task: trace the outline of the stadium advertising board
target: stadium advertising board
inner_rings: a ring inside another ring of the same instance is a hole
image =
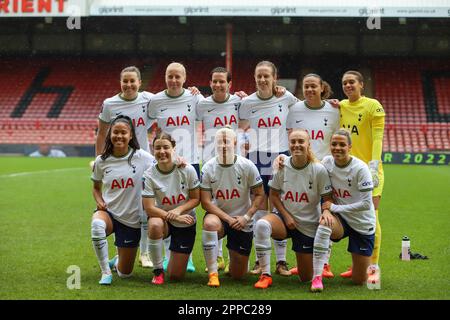
[[[86,16],[88,11],[87,0],[0,0],[0,17],[65,17],[77,15],[80,16]]]
[[[383,164],[408,164],[431,165],[450,165],[450,154],[438,153],[431,153],[427,152],[421,153],[412,153],[390,152],[384,152],[382,155]]]
[[[97,16],[113,16],[117,15],[134,16],[286,16],[290,17],[301,16],[344,17],[450,17],[450,6],[447,0],[412,0],[408,1],[402,0],[380,0],[376,1],[364,0],[317,0],[312,4],[303,0],[287,0],[278,6],[274,0],[248,0],[244,2],[240,0],[230,0],[225,4],[219,4],[215,1],[207,0],[191,0],[188,4],[184,1],[176,0],[169,0],[162,3],[155,0],[93,0],[90,9],[90,15]]]

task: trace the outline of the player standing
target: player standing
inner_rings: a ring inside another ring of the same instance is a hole
[[[247,157],[257,166],[262,178],[266,197],[259,209],[255,215],[255,221],[267,214],[269,205],[267,199],[269,192],[268,182],[272,173],[272,162],[280,153],[287,154],[288,150],[288,143],[286,125],[289,108],[299,100],[288,91],[282,97],[275,97],[275,91],[277,76],[277,70],[274,64],[268,61],[262,61],[257,64],[254,75],[257,91],[251,95],[243,99],[239,111],[239,116],[241,121],[240,126],[245,130],[249,127],[250,147],[250,151]],[[276,272],[282,275],[288,276],[291,274],[287,268],[286,259],[286,240],[278,241],[274,240],[277,259],[277,265]],[[251,273],[256,274],[260,273],[261,269],[257,260]]]
[[[167,89],[156,94],[152,98],[148,107],[148,115],[150,119],[156,120],[158,129],[172,136],[177,145],[177,154],[181,156],[190,164],[195,168],[198,176],[200,175],[199,168],[199,156],[196,125],[197,115],[196,111],[198,103],[204,98],[201,94],[195,95],[182,87],[186,81],[186,72],[185,68],[182,64],[174,62],[169,64],[166,69],[165,78]],[[167,266],[170,258],[170,253],[168,249],[170,244],[170,238],[165,240],[166,255],[164,265]],[[189,272],[195,272],[195,267],[190,257],[187,268]]]
[[[238,112],[241,102],[240,97],[229,92],[231,84],[231,73],[226,69],[222,67],[216,67],[211,72],[210,86],[212,91],[212,95],[199,102],[197,109],[198,120],[202,121],[204,130],[203,138],[202,161],[204,164],[215,156],[215,150],[214,143],[216,132],[220,129],[228,126],[232,128],[235,132],[238,131]],[[218,239],[218,248],[217,265],[218,270],[223,270],[228,271],[228,262],[226,268],[222,249],[223,239]]]

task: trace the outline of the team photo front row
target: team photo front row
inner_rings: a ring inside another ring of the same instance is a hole
[[[323,291],[322,272],[329,251],[330,243],[349,236],[348,250],[352,255],[353,281],[358,284],[365,283],[374,244],[375,213],[372,201],[373,182],[369,168],[364,162],[349,154],[352,146],[350,133],[342,128],[333,134],[330,142],[331,154],[320,161],[314,155],[308,133],[302,129],[292,129],[288,136],[290,156],[280,157],[268,183],[270,201],[274,210],[256,220],[254,216],[264,199],[263,181],[255,164],[243,156],[236,154],[237,136],[231,128],[218,129],[215,139],[216,156],[203,164],[200,181],[194,166],[186,163],[178,163],[175,155],[176,143],[169,134],[160,131],[153,140],[154,157],[140,149],[131,119],[125,116],[118,116],[112,123],[107,135],[106,152],[95,160],[92,176],[97,207],[92,220],[92,241],[102,272],[100,284],[112,284],[112,270],[122,279],[131,276],[141,236],[140,226],[143,219],[147,220],[150,259],[153,263],[153,284],[162,285],[167,277],[172,280],[180,280],[184,277],[196,237],[196,208],[200,203],[205,211],[202,227],[201,241],[209,277],[208,286],[219,287],[218,262],[218,240],[227,237],[227,247],[229,251],[229,274],[234,279],[240,279],[248,273],[249,258],[254,242],[261,275],[254,288],[267,288],[272,284],[271,269],[271,239],[278,240],[292,239],[292,250],[296,253],[298,273],[301,282],[311,282],[311,292]],[[118,255],[109,260],[107,236],[114,234]],[[171,236],[168,264],[163,267],[163,239]]]

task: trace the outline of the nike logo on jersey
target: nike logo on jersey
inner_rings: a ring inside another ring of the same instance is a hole
[[[303,245],[302,248],[305,249],[310,249],[313,247],[311,246],[307,246]]]
[[[109,174],[112,170],[111,168],[111,170],[107,170],[106,169],[105,174]]]
[[[259,110],[252,110],[251,113],[253,114],[257,112]]]
[[[216,183],[218,181],[216,180],[211,180],[211,184]]]
[[[303,122],[303,120],[296,120],[296,124],[297,123]]]
[[[360,251],[364,251],[368,250],[368,248],[359,248]]]
[[[122,112],[116,112],[116,114],[117,116],[122,114]]]
[[[180,245],[180,249],[188,249],[188,247],[186,246]]]
[[[208,112],[211,112],[215,110],[215,108],[208,110]]]

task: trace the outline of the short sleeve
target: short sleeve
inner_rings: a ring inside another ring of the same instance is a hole
[[[108,123],[108,125],[111,121],[111,115],[108,107],[106,103],[106,101],[104,101],[102,105],[100,113],[98,118],[103,122]]]
[[[263,184],[263,182],[259,172],[257,168],[253,163],[249,162],[249,169],[248,180],[248,184],[250,187],[251,188],[255,188]]]
[[[155,104],[153,97],[151,100],[150,98],[147,108],[147,114],[149,118],[153,120],[156,119],[157,116],[156,111],[156,102]]]
[[[144,165],[145,170],[146,170],[152,167],[152,166],[156,164],[156,160],[155,160],[154,156],[149,153],[145,151],[143,151]]]
[[[249,107],[247,102],[246,104],[246,100],[243,100],[238,110],[239,119],[242,120],[248,120],[249,118]]]
[[[282,191],[283,184],[283,180],[284,172],[286,169],[287,168],[282,168],[284,169],[279,170],[274,174],[273,174],[271,179],[269,180],[268,185],[271,188],[277,191]]]
[[[196,108],[196,118],[198,121],[202,121],[204,116],[204,111],[203,104],[201,103],[199,103]]]
[[[290,107],[299,101],[298,98],[295,97],[291,92],[287,91],[286,92],[288,99],[288,106]]]
[[[192,190],[200,187],[200,182],[198,178],[197,173],[193,166],[190,165],[186,167],[187,173],[188,182],[188,186],[189,190]]]
[[[101,182],[103,179],[103,171],[101,167],[100,162],[103,161],[100,157],[101,156],[98,156],[95,161],[94,164],[91,177],[91,180],[98,182]]]
[[[210,174],[208,168],[210,167],[206,165],[202,167],[200,182],[200,188],[203,190],[212,190],[211,183]]]
[[[329,194],[332,192],[332,187],[330,178],[326,169],[322,164],[318,164],[317,178],[318,188],[319,194],[322,196]]]
[[[147,171],[146,171],[143,176],[143,186],[142,197],[151,198],[155,197],[153,186],[151,179],[150,172],[151,174],[151,169]]]
[[[295,120],[294,113],[295,112],[293,108],[290,108],[289,112],[288,113],[286,124],[286,128],[289,129],[293,128],[293,121]]]

